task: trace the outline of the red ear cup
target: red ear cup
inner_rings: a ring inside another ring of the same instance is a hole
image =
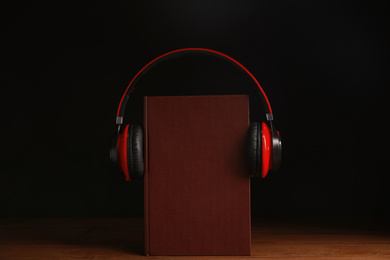
[[[117,145],[118,153],[118,158],[119,168],[121,172],[125,175],[125,179],[130,182],[130,175],[128,169],[128,164],[127,157],[128,159],[127,152],[128,148],[127,146],[127,142],[129,126],[127,124],[123,132],[118,135],[118,147]]]
[[[272,167],[271,160],[272,162],[272,152],[271,148],[272,144],[271,136],[271,132],[267,125],[263,122],[262,123],[262,178],[264,178]]]
[[[260,124],[259,122],[252,122],[249,128],[248,137],[248,148],[247,152],[248,158],[248,166],[251,177],[260,177],[264,178],[272,167],[272,143],[271,132],[267,125],[264,122]]]
[[[117,146],[117,155],[119,167],[120,171],[125,175],[125,179],[128,181],[135,179],[143,178],[144,169],[143,152],[143,136],[142,127],[138,125],[126,125],[124,131],[118,135]]]

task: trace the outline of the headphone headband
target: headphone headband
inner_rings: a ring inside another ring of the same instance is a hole
[[[220,52],[209,49],[201,48],[182,48],[184,49],[179,49],[168,52],[154,59],[144,66],[133,78],[127,87],[122,97],[117,111],[116,120],[116,124],[121,125],[123,122],[123,116],[127,102],[131,94],[134,90],[135,85],[141,77],[156,65],[161,62],[169,58],[185,55],[185,54],[202,53],[209,54],[217,57],[222,58],[232,63],[241,70],[243,70],[246,74],[250,76],[257,86],[258,88],[258,94],[262,102],[264,108],[266,112],[266,117],[269,122],[273,120],[272,110],[268,99],[264,91],[256,79],[251,72],[240,63],[231,57],[227,55]]]

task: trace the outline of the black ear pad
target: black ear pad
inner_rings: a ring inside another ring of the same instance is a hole
[[[143,135],[142,126],[135,124],[131,124],[128,131],[127,145],[128,149],[127,150],[127,160],[129,173],[131,179],[139,179],[143,177],[144,173],[143,147]]]
[[[261,177],[261,168],[262,148],[261,125],[259,122],[252,122],[250,125],[248,133],[247,146],[247,150],[248,166],[250,174],[250,177]]]

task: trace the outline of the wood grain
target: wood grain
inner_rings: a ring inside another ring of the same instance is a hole
[[[273,220],[253,220],[252,229],[252,255],[248,257],[173,257],[166,256],[152,257],[144,257],[143,228],[143,219],[110,219],[0,219],[0,259],[122,259],[246,259],[251,258],[276,259],[390,259],[390,232],[388,222],[384,220],[360,220],[338,219]]]

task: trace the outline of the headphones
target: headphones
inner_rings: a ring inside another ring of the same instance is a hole
[[[117,134],[113,137],[110,152],[110,157],[114,164],[119,165],[119,170],[124,174],[127,181],[143,178],[144,172],[143,147],[143,131],[141,126],[136,124],[126,125],[121,132],[121,128],[123,121],[124,112],[127,102],[139,79],[151,69],[162,61],[179,56],[190,54],[206,54],[221,58],[231,63],[250,77],[258,87],[258,95],[266,112],[266,118],[269,125],[263,122],[251,122],[248,132],[247,145],[248,168],[250,177],[260,177],[264,178],[271,169],[275,171],[279,169],[281,162],[282,147],[279,133],[274,126],[272,110],[268,99],[264,91],[254,76],[240,63],[231,57],[220,52],[208,49],[200,48],[185,48],[168,52],[154,59],[147,64],[136,74],[127,87],[120,101],[116,116]]]

